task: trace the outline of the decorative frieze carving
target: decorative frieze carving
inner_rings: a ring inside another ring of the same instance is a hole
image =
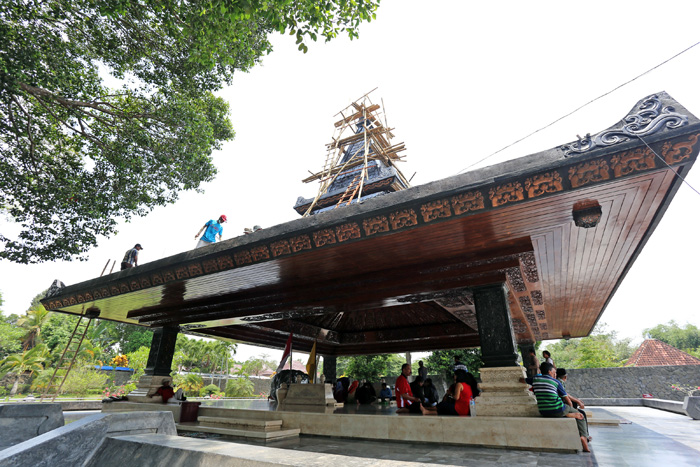
[[[632,173],[652,169],[656,167],[654,153],[647,147],[640,147],[633,150],[624,152],[613,156],[610,162],[614,175],[617,178],[628,175]]]
[[[308,250],[312,248],[310,238],[306,235],[302,235],[300,236],[292,237],[289,241],[292,251],[296,253],[303,250]]]
[[[517,298],[519,299],[520,307],[523,312],[527,316],[531,316],[533,312],[533,308],[529,297],[525,296],[521,296]]]
[[[291,254],[291,249],[288,240],[282,240],[271,243],[270,247],[273,257],[277,257],[282,255]]]
[[[404,209],[391,213],[389,217],[391,226],[395,230],[416,225],[418,224],[416,212],[412,209]]]
[[[421,212],[424,222],[430,222],[436,219],[449,217],[451,216],[450,205],[449,201],[446,199],[431,202],[421,205]]]
[[[588,161],[569,168],[569,180],[573,188],[588,185],[586,184],[607,180],[610,178],[609,167],[606,161],[602,159],[597,160]]]
[[[455,215],[460,215],[470,211],[475,211],[484,209],[484,199],[482,193],[479,191],[471,191],[469,192],[460,194],[452,197],[451,200],[452,205]]]
[[[250,252],[252,260],[256,262],[265,260],[270,259],[270,254],[266,245],[263,245],[252,248]]]
[[[520,201],[524,199],[524,195],[523,188],[520,182],[513,182],[492,188],[489,191],[489,196],[493,207],[497,207],[512,202]]]
[[[324,229],[319,231],[313,232],[314,243],[316,247],[321,247],[327,245],[336,243],[335,235],[332,229]]]
[[[528,198],[534,198],[547,193],[555,193],[563,190],[561,175],[556,171],[538,174],[525,180],[525,190],[527,190]]]
[[[675,143],[665,142],[662,147],[662,155],[666,163],[670,165],[678,163],[690,157],[697,142],[700,135],[696,134],[690,136],[687,141],[683,141]]]
[[[248,264],[252,264],[252,259],[249,251],[239,251],[241,252],[234,253],[234,258],[236,265],[240,267],[241,266]]]
[[[228,255],[224,255],[222,256],[221,256],[216,259],[217,263],[219,269],[223,270],[230,269],[234,267],[234,261],[232,257]]]
[[[506,269],[506,273],[510,284],[514,291],[519,292],[525,292],[527,289],[524,282],[522,275],[519,268],[512,268]]]
[[[366,236],[370,236],[378,233],[387,232],[390,230],[388,221],[386,216],[378,216],[363,220],[363,227]]]
[[[337,226],[335,229],[336,235],[339,242],[343,242],[352,239],[356,239],[361,237],[360,229],[358,224],[354,222]]]
[[[531,292],[532,302],[535,306],[539,306],[543,305],[543,299],[542,292],[539,290],[535,290]]]
[[[203,273],[202,269],[201,264],[197,263],[193,263],[193,264],[188,265],[188,270],[190,277],[194,277],[202,274]]]
[[[531,283],[536,283],[539,281],[537,267],[535,257],[533,252],[527,252],[520,255],[520,260],[522,268],[528,282]]]

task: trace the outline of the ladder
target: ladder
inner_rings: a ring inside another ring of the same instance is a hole
[[[40,402],[47,398],[51,398],[52,403],[60,392],[72,368],[91,323],[95,316],[88,311],[87,314],[79,316],[72,334],[58,362],[51,378],[41,397]],[[59,370],[66,370],[62,377],[57,375]],[[60,384],[55,383],[57,376],[61,379]]]
[[[337,207],[341,206],[344,202],[346,206],[347,205],[351,204],[352,201],[359,189],[361,184],[360,182],[364,174],[364,169],[362,169],[359,174],[355,176],[341,197],[336,206]]]

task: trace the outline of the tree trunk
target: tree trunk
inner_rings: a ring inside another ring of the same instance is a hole
[[[19,382],[21,377],[21,374],[18,374],[16,379],[12,387],[10,392],[10,396],[14,396],[16,393],[18,389]]]

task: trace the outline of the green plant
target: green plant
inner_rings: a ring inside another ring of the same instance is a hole
[[[228,380],[226,386],[225,393],[227,397],[252,397],[254,394],[254,384],[249,378],[245,377],[239,377]]]
[[[43,365],[41,364],[45,361],[46,345],[40,344],[20,354],[11,355],[0,361],[0,373],[7,372],[17,375],[10,393],[10,395],[16,394],[20,383],[20,379],[23,374],[28,371],[33,372],[43,370]]]
[[[202,378],[196,374],[191,373],[186,375],[176,375],[174,383],[177,387],[182,389],[189,396],[198,396],[200,389],[204,386]]]
[[[200,396],[210,396],[214,394],[216,394],[220,392],[220,390],[218,386],[213,384],[211,384],[204,387],[200,390]]]
[[[72,369],[63,385],[61,392],[74,394],[78,397],[85,397],[90,391],[99,390],[104,387],[109,375],[97,371],[89,366],[77,365]]]

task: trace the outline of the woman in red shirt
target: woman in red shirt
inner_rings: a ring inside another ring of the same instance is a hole
[[[470,402],[479,391],[476,380],[470,373],[460,369],[455,371],[454,376],[455,383],[453,396],[447,395],[436,407],[420,407],[424,415],[469,415],[470,407]]]

